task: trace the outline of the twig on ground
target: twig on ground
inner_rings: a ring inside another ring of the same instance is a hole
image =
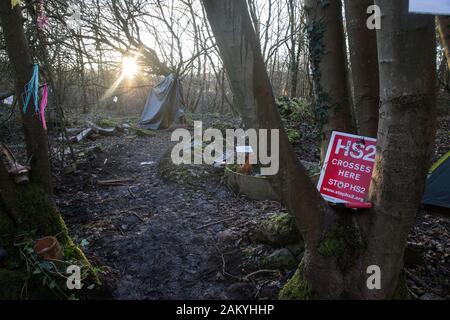
[[[145,222],[145,221],[141,216],[136,213],[132,211],[122,211],[124,212],[132,214],[137,217],[137,218],[143,222]]]
[[[277,273],[280,271],[276,270],[263,269],[251,273],[243,277],[242,279],[246,281],[250,279],[248,278],[255,276],[259,274],[266,273]]]
[[[236,280],[241,281],[242,281],[242,278],[231,274],[226,271],[226,263],[224,255],[218,247],[217,245],[214,245],[217,251],[221,256],[222,262],[222,273],[224,276],[228,276]]]
[[[128,188],[128,190],[129,194],[135,199],[137,199],[137,196],[132,192],[131,187],[130,185]]]
[[[231,218],[222,219],[222,220],[214,222],[209,223],[204,225],[197,228],[197,230],[203,229],[208,227],[211,226],[234,219],[235,219],[235,217],[231,217]]]

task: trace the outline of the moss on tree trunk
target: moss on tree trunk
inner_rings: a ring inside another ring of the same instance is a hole
[[[62,298],[56,295],[53,290],[36,279],[33,270],[27,270],[27,264],[23,252],[17,242],[24,241],[33,242],[40,238],[47,236],[55,236],[62,247],[63,255],[62,261],[70,261],[81,267],[83,274],[87,275],[83,282],[93,284],[98,287],[100,282],[92,266],[78,246],[71,240],[66,226],[61,216],[53,202],[39,184],[31,183],[17,188],[17,204],[20,214],[18,224],[13,223],[5,213],[0,210],[0,244],[8,253],[7,259],[0,264],[0,288],[8,288],[0,293],[0,299],[35,299]],[[92,292],[82,290],[77,292],[77,297],[83,297]],[[66,264],[62,263],[54,263],[61,266],[60,272],[65,272]],[[65,287],[64,278],[57,280]],[[72,292],[67,291],[67,296],[70,296]]]
[[[311,297],[311,290],[310,286],[304,276],[304,271],[303,273],[304,266],[302,261],[298,267],[293,277],[288,280],[281,290],[279,294],[279,300],[309,300]]]

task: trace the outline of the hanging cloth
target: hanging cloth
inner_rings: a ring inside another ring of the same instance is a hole
[[[37,18],[37,23],[38,29],[43,30],[47,28],[49,24],[49,19],[46,14],[45,11],[45,5],[44,0],[40,0],[40,5],[39,14]]]
[[[23,101],[23,113],[27,112],[30,101],[33,98],[35,113],[39,113],[39,98],[38,94],[39,84],[39,68],[38,64],[34,64],[32,76],[30,81],[25,85],[25,89],[22,97]]]
[[[43,87],[42,91],[42,95],[39,110],[40,119],[43,127],[46,131],[47,129],[45,114],[45,110],[47,106],[48,98],[48,87],[46,83]]]

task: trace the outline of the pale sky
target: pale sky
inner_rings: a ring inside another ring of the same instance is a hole
[[[410,0],[410,4],[409,11],[411,12],[430,13],[438,15],[450,15],[450,0]]]

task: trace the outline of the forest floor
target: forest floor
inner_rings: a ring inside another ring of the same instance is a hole
[[[275,213],[286,212],[278,202],[252,200],[234,194],[223,182],[223,174],[205,166],[199,166],[189,170],[189,175],[179,175],[169,181],[160,171],[161,163],[166,161],[164,155],[175,144],[170,141],[171,131],[161,131],[150,137],[141,137],[131,134],[109,137],[98,136],[74,146],[82,154],[76,171],[60,176],[56,192],[59,206],[74,238],[83,248],[95,265],[104,266],[105,277],[111,288],[111,298],[118,299],[274,299],[282,285],[293,273],[302,254],[289,249],[297,259],[290,267],[268,268],[266,263],[268,255],[280,253],[281,246],[259,242],[253,235],[263,220],[267,220]],[[409,240],[406,261],[406,276],[412,295],[417,298],[430,299],[438,297],[450,300],[450,216],[441,216],[421,211]],[[440,121],[440,130],[445,133],[437,139],[440,149],[443,142],[448,145],[447,133],[449,120]],[[102,181],[117,180],[114,186],[101,185]]]
[[[107,298],[120,299],[275,299],[281,287],[294,272],[302,256],[302,242],[295,245],[263,241],[259,235],[262,223],[287,211],[276,201],[255,201],[235,194],[224,184],[223,173],[206,166],[195,166],[178,175],[161,169],[166,161],[165,154],[174,144],[170,139],[171,131],[159,131],[149,136],[136,135],[131,131],[114,136],[95,135],[73,146],[77,157],[77,170],[57,171],[58,161],[53,158],[57,202],[74,240],[82,247],[93,264],[102,268],[102,278],[109,289]],[[413,297],[423,299],[443,298],[450,299],[450,215],[440,215],[422,210],[410,235],[405,259],[407,281]],[[444,117],[439,122],[434,162],[449,150],[450,117]],[[20,128],[10,127],[0,128],[6,143],[18,154],[25,149],[14,132],[20,132]],[[308,137],[308,143],[295,146],[299,158],[311,162],[317,161],[317,148],[309,143],[315,137]],[[83,120],[71,125],[82,129],[86,125]],[[114,119],[131,123],[136,119]],[[56,137],[51,136],[51,146],[55,146]]]
[[[247,233],[251,225],[269,213],[282,210],[278,203],[251,201],[235,195],[223,184],[221,175],[206,171],[197,173],[202,183],[187,184],[183,181],[166,183],[158,172],[158,162],[170,145],[170,132],[160,132],[154,137],[143,138],[135,137],[119,137],[103,138],[99,141],[82,143],[85,148],[101,144],[101,150],[89,155],[84,163],[79,165],[79,171],[64,177],[57,190],[58,203],[72,234],[79,243],[85,243],[84,248],[88,255],[100,264],[108,266],[115,283],[112,297],[119,299],[229,299],[274,298],[283,280],[278,273],[245,281],[243,277],[255,271],[257,266],[245,264],[243,250],[248,247]],[[125,178],[133,180],[119,186],[97,186],[96,181]]]

